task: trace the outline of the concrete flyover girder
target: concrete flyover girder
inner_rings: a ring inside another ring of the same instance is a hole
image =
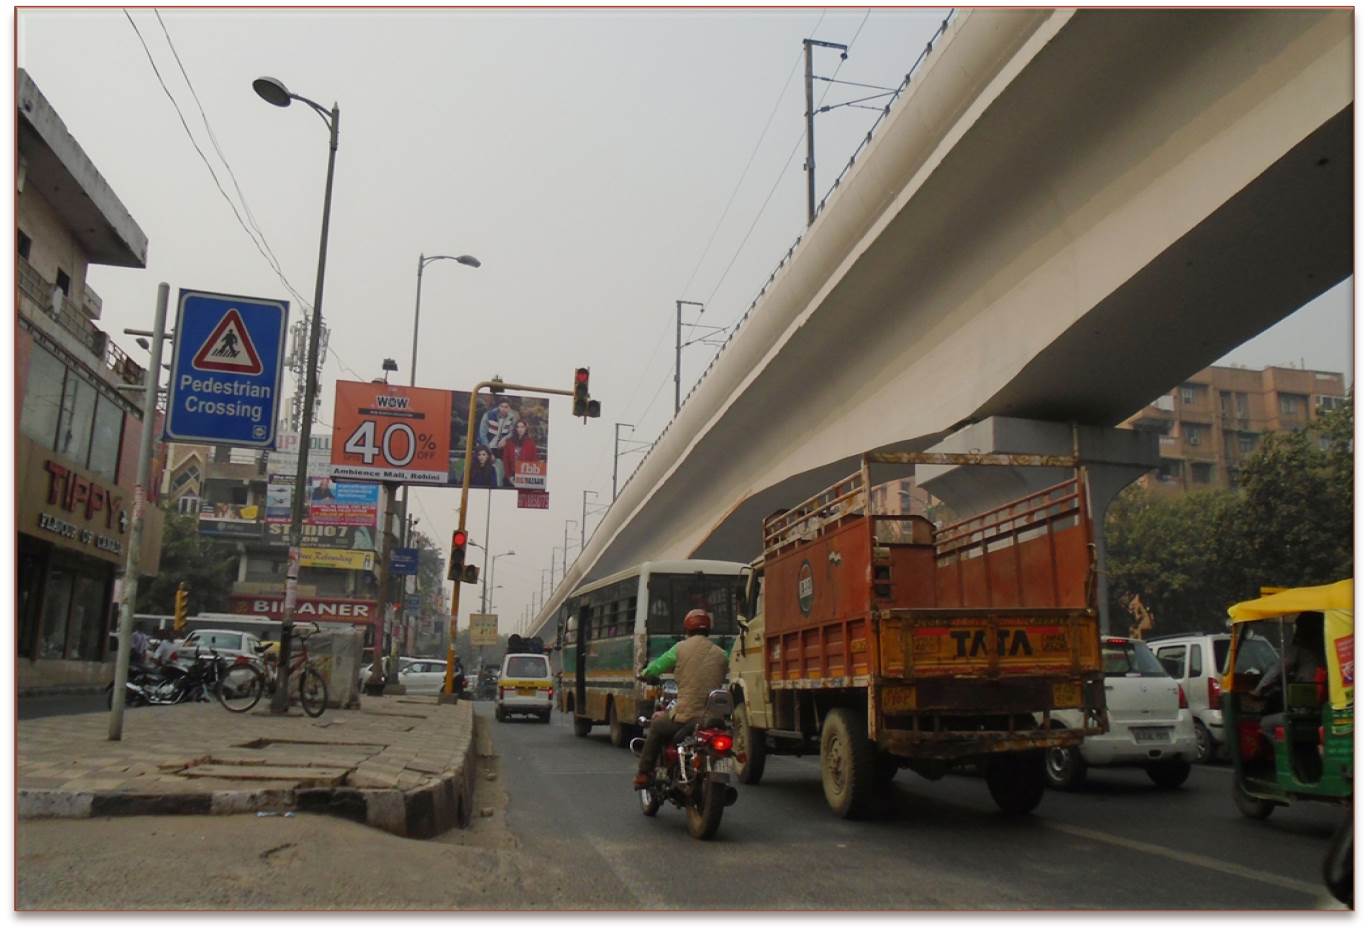
[[[760,518],[853,470],[860,451],[924,448],[963,424],[998,415],[1110,425],[1348,276],[1352,270],[1352,14],[1347,11],[1089,11],[981,10],[957,15],[835,195],[614,504],[546,611],[579,583],[642,561],[690,556],[745,560],[758,552]]]

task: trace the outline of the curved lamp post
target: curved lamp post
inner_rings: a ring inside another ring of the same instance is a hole
[[[315,398],[317,393],[317,367],[331,203],[340,112],[336,102],[329,111],[312,100],[290,92],[282,82],[275,78],[264,76],[253,81],[253,89],[263,100],[277,107],[288,107],[294,99],[306,104],[319,114],[329,129],[329,151],[314,299],[310,330],[297,472],[293,493],[286,583],[279,654],[281,667],[270,708],[273,713],[284,713],[288,705],[288,671],[301,556],[303,515],[308,472],[308,459]]]

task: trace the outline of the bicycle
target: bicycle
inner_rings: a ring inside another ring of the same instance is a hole
[[[218,697],[225,708],[235,712],[245,712],[253,708],[265,693],[274,693],[279,661],[263,657],[263,667],[247,662],[238,663],[224,673],[219,684]],[[326,681],[317,667],[309,658],[307,640],[322,629],[317,623],[312,623],[313,631],[296,633],[299,651],[290,663],[287,677],[299,673],[298,689],[300,704],[306,715],[316,718],[322,715],[328,700]]]

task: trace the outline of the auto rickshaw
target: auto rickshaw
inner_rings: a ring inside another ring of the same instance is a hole
[[[1235,805],[1242,814],[1257,819],[1266,819],[1275,807],[1301,800],[1317,800],[1352,806],[1353,734],[1353,584],[1351,579],[1323,586],[1288,589],[1229,607],[1233,639],[1221,685],[1227,744],[1232,750]],[[1278,649],[1279,657],[1273,664],[1248,660],[1253,655],[1267,656],[1267,649],[1242,651],[1260,635]]]
[[[1233,799],[1239,812],[1254,819],[1266,819],[1275,807],[1301,800],[1315,800],[1343,805],[1347,811],[1321,866],[1326,885],[1334,897],[1353,908],[1353,583],[1350,579],[1323,586],[1288,589],[1229,607],[1233,638],[1222,682],[1225,728],[1234,766]],[[1279,657],[1270,665],[1256,629],[1262,627],[1262,637],[1279,647]]]

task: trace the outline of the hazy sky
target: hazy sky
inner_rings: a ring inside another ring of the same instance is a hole
[[[504,630],[513,630],[589,489],[609,500],[615,421],[635,424],[637,439],[652,441],[671,414],[675,299],[706,302],[703,323],[728,326],[742,314],[804,224],[802,38],[850,44],[840,80],[895,87],[938,27],[944,10],[808,9],[781,11],[244,11],[200,10],[129,11],[161,75],[225,190],[246,214],[180,70],[184,69],[250,211],[292,287],[312,301],[327,145],[326,127],[307,107],[270,107],[251,90],[252,79],[268,74],[324,105],[341,104],[341,127],[324,303],[332,346],[324,368],[322,421],[331,425],[333,380],[378,377],[383,357],[395,357],[407,382],[418,255],[471,253],[485,264],[478,270],[440,261],[425,270],[417,384],[459,390],[497,374],[513,382],[570,386],[574,366],[588,364],[604,416],[585,425],[570,417],[568,399],[552,400],[549,511],[518,511],[512,491],[494,496],[493,552],[517,551],[498,563],[496,602]],[[139,357],[122,327],[150,325],[157,284],[290,299],[293,316],[303,311],[239,223],[192,144],[129,19],[119,10],[25,10],[18,15],[18,58],[150,240],[145,271],[92,267],[89,284],[104,298],[102,326]],[[1338,371],[1351,369],[1349,282],[1220,361],[1256,367],[1289,363]],[[819,198],[878,114],[848,106],[817,117]],[[455,524],[456,490],[418,491],[419,527],[445,545]],[[701,344],[684,350],[685,395],[715,350]],[[878,91],[819,83],[817,93],[833,104]],[[484,543],[485,492],[472,493],[472,535]],[[815,73],[837,75],[837,53],[818,52]],[[462,615],[478,606],[478,587],[466,587]],[[625,482],[638,457],[623,456],[619,470]]]

